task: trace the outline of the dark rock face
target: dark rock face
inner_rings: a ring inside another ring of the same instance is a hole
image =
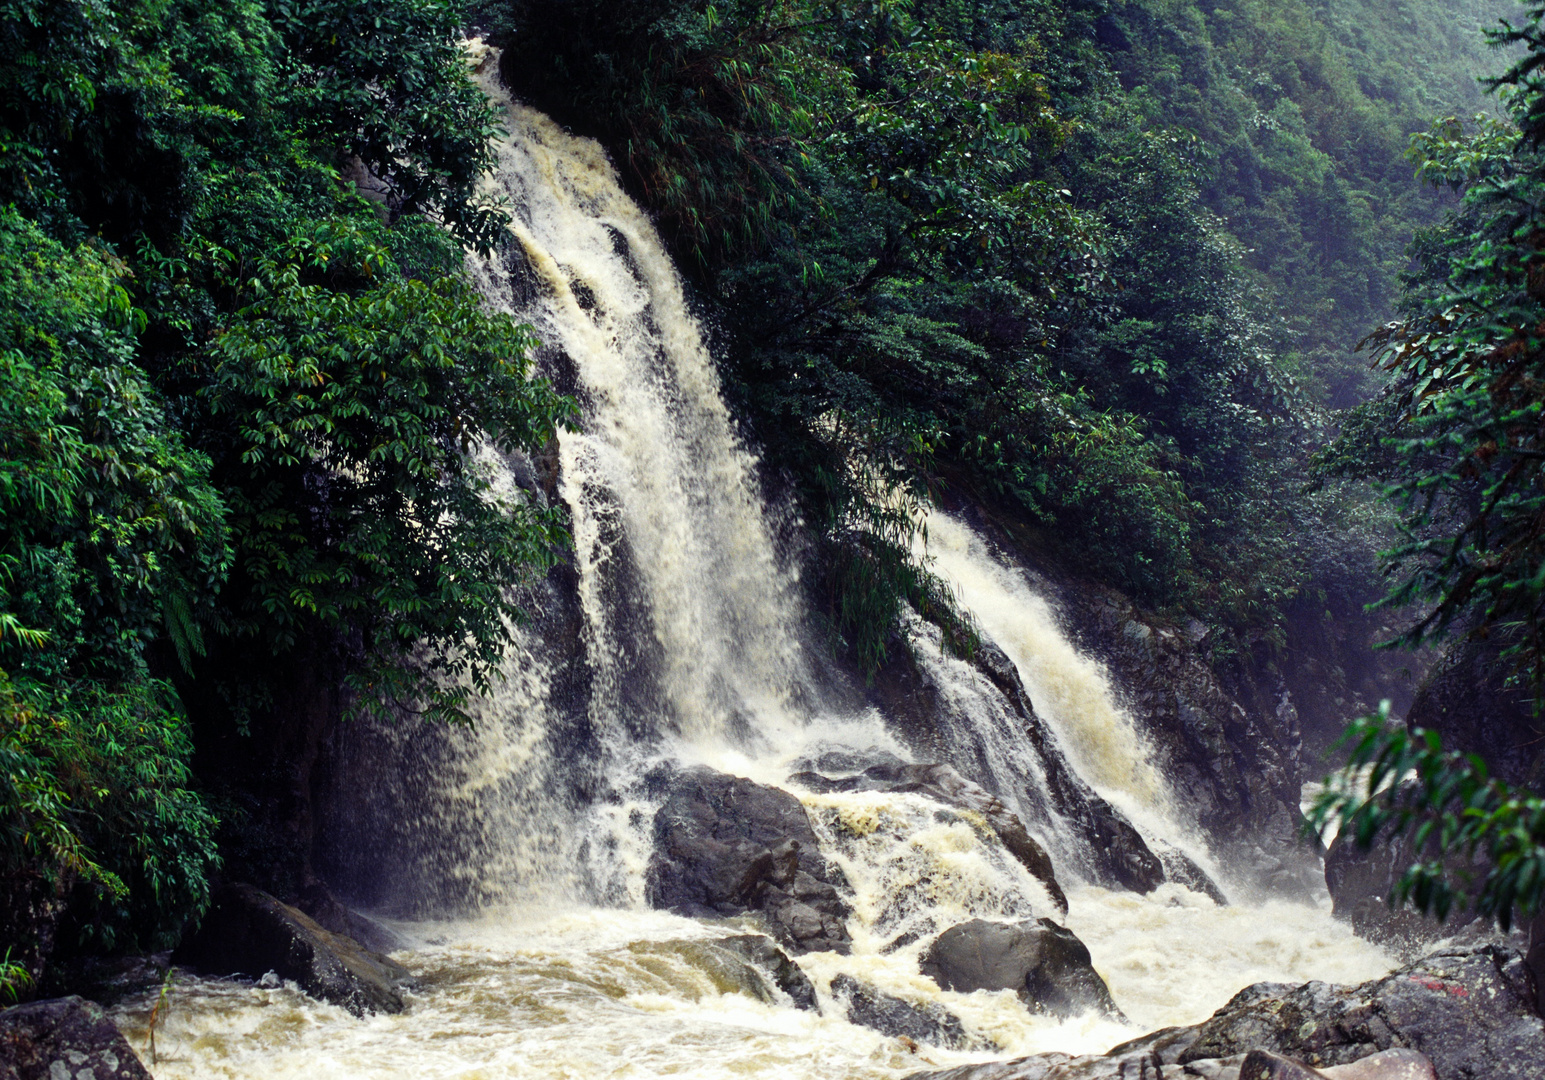
[[[1401,1049],[1376,1054],[1352,1064],[1318,1070],[1283,1056],[1260,1050],[1218,1059],[1200,1059],[1181,1065],[1170,1055],[1155,1051],[1129,1051],[1119,1048],[1104,1055],[1088,1055],[1075,1058],[1059,1053],[1042,1054],[1009,1061],[967,1066],[942,1071],[912,1074],[907,1080],[1106,1080],[1436,1080],[1430,1061],[1418,1052]]]
[[[1538,791],[1545,787],[1545,717],[1534,716],[1529,689],[1505,685],[1511,664],[1499,654],[1509,643],[1508,636],[1499,630],[1483,640],[1458,640],[1436,664],[1416,696],[1407,715],[1408,724],[1440,732],[1445,748],[1478,754],[1486,760],[1490,774],[1512,786]]]
[[[66,909],[69,890],[75,875],[68,871],[61,873],[61,880],[52,882],[40,874],[19,870],[0,875],[0,940],[9,950],[9,960],[26,968],[33,987],[37,986],[53,953],[59,922]]]
[[[329,889],[316,881],[301,890],[293,905],[309,916],[320,926],[332,933],[352,939],[367,949],[380,953],[392,952],[405,947],[403,939],[388,927],[342,903]]]
[[[113,957],[78,957],[63,965],[56,965],[51,972],[50,987],[57,986],[99,1005],[111,1007],[124,998],[159,986],[164,980],[171,963],[171,950],[148,955]]]
[[[1155,841],[1151,847],[1162,863],[1167,880],[1182,885],[1194,892],[1205,895],[1221,906],[1228,903],[1227,898],[1215,881],[1193,860],[1181,850],[1162,841]]]
[[[1430,1060],[1418,1052],[1405,1049],[1395,1049],[1372,1055],[1350,1064],[1319,1071],[1294,1060],[1267,1051],[1255,1050],[1245,1056],[1238,1073],[1239,1080],[1436,1080]]]
[[[920,961],[921,970],[944,989],[965,993],[977,990],[1014,990],[1032,1011],[1065,1017],[1095,1010],[1114,1018],[1123,1018],[1102,978],[1094,971],[1087,947],[1070,931],[1046,918],[1005,924],[974,920],[950,928],[937,938]]]
[[[713,941],[708,944],[730,951],[769,975],[773,984],[785,993],[798,1008],[819,1012],[815,989],[809,978],[774,941],[764,936],[752,934],[731,936]]]
[[[919,1006],[885,993],[845,975],[837,975],[832,982],[832,994],[844,1004],[849,1022],[871,1028],[889,1036],[903,1036],[918,1042],[944,1047],[962,1049],[972,1047],[972,1040],[958,1019],[939,1005]]]
[[[1205,662],[1197,647],[1207,629],[1168,625],[1153,619],[1116,591],[1081,582],[1057,590],[1062,608],[1081,648],[1104,661],[1161,759],[1173,789],[1186,800],[1222,857],[1248,871],[1244,876],[1277,894],[1309,896],[1317,886],[1318,866],[1314,853],[1301,839],[1298,803],[1305,771],[1297,712],[1285,687],[1256,671],[1236,671],[1230,686]]]
[[[950,806],[978,813],[986,820],[1005,847],[1046,889],[1062,914],[1068,910],[1066,897],[1056,878],[1050,857],[1042,846],[1030,835],[1023,822],[995,796],[961,776],[957,770],[947,764],[910,764],[897,761],[872,766],[858,775],[834,780],[815,772],[800,772],[790,777],[790,782],[814,791],[870,791],[918,793]]]
[[[1387,833],[1379,836],[1372,847],[1365,850],[1344,836],[1338,836],[1325,854],[1325,877],[1336,917],[1348,921],[1360,936],[1408,954],[1456,933],[1458,922],[1440,922],[1409,907],[1395,908],[1387,901],[1397,880],[1411,864],[1441,855],[1432,843],[1419,855],[1409,834],[1393,839]],[[1454,872],[1484,873],[1484,864],[1478,859],[1473,865],[1461,855],[1454,854],[1441,859]]]
[[[121,1033],[98,1006],[76,996],[34,1002],[0,1012],[0,1078],[7,1080],[57,1080],[61,1077],[101,1080],[151,1080],[151,1076]]]
[[[1443,1080],[1510,1080],[1545,1076],[1545,1024],[1532,1008],[1536,993],[1532,976],[1516,950],[1490,944],[1476,948],[1438,951],[1382,979],[1353,988],[1314,982],[1297,987],[1262,983],[1245,989],[1199,1028],[1197,1040],[1179,1057],[1181,1062],[1262,1049],[1294,1058],[1316,1067],[1347,1064],[1394,1047],[1412,1048],[1426,1054]]]
[[[196,934],[185,940],[172,957],[173,961],[208,974],[261,976],[270,971],[301,986],[307,993],[345,1008],[358,1016],[377,1011],[396,1013],[405,1008],[399,990],[412,983],[408,971],[386,957],[367,950],[352,939],[325,930],[304,913],[249,885],[227,885],[218,891]]]
[[[998,518],[983,507],[967,503],[945,507],[963,517],[1020,567],[1037,591],[1054,606],[1067,632],[1082,652],[1102,662],[1130,712],[1150,741],[1174,790],[1182,796],[1222,860],[1274,893],[1306,897],[1318,890],[1319,870],[1316,854],[1300,840],[1298,803],[1304,772],[1301,729],[1287,675],[1273,666],[1266,642],[1242,643],[1256,651],[1228,670],[1216,670],[1206,657],[1210,628],[1193,620],[1180,624],[1151,616],[1118,591],[1082,578],[1034,556],[1046,546],[1015,520]],[[1115,853],[1094,870],[1119,885],[1121,873],[1161,880],[1162,868],[1153,871],[1143,859],[1122,868]],[[1077,821],[1080,833],[1098,835],[1093,822]],[[981,772],[947,758],[973,778]]]
[[[1528,692],[1505,686],[1508,663],[1499,656],[1508,641],[1499,632],[1484,640],[1457,640],[1437,663],[1412,701],[1407,723],[1440,733],[1445,748],[1481,755],[1492,774],[1510,784],[1538,790],[1545,779],[1545,724],[1534,716]],[[1337,916],[1348,920],[1360,935],[1399,947],[1429,944],[1452,933],[1454,929],[1407,910],[1391,910],[1386,900],[1400,874],[1419,857],[1408,835],[1393,841],[1382,835],[1372,849],[1366,851],[1338,836],[1326,854],[1326,882],[1333,899]],[[1477,870],[1461,863],[1457,856],[1444,861],[1457,869]],[[1430,859],[1438,853],[1431,847],[1420,855]]]
[[[729,916],[759,912],[776,938],[795,951],[849,950],[851,941],[844,922],[850,910],[839,893],[840,873],[823,859],[804,807],[791,794],[698,766],[672,775],[670,796],[657,813],[654,824],[654,847],[646,873],[646,894],[651,905],[691,916]]]
[[[1123,1054],[1072,1056],[1062,1053],[1052,1052],[1006,1061],[963,1066],[951,1069],[910,1074],[905,1080],[1194,1080],[1199,1077],[1208,1080],[1238,1080],[1238,1061],[1219,1063],[1220,1069],[1183,1073],[1178,1066],[1161,1064],[1155,1056],[1142,1052]]]

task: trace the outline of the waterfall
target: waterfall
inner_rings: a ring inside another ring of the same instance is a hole
[[[950,585],[958,601],[976,620],[981,631],[1008,655],[1026,688],[1039,715],[1044,718],[1076,771],[1100,796],[1120,810],[1150,842],[1176,847],[1220,881],[1225,878],[1170,788],[1162,764],[1130,712],[1121,705],[1104,665],[1078,651],[1063,629],[1049,602],[1035,591],[1023,572],[995,554],[990,545],[964,522],[938,511],[930,514],[917,542],[916,556],[930,560],[933,569]]]
[[[755,479],[754,462],[737,438],[697,322],[689,312],[683,286],[649,220],[622,191],[605,153],[592,141],[569,136],[539,112],[506,100],[496,85],[486,89],[505,109],[510,135],[499,143],[493,191],[515,207],[511,251],[476,266],[485,298],[536,327],[547,364],[569,372],[585,418],[581,430],[561,434],[561,494],[572,516],[587,656],[596,674],[592,713],[609,726],[624,708],[644,712],[628,722],[699,740],[777,730],[803,681],[798,655],[793,578],[778,558]]]
[[[534,596],[572,614],[517,630],[506,682],[467,730],[354,733],[378,813],[336,819],[353,865],[392,859],[406,886],[455,900],[421,909],[383,892],[422,988],[405,1014],[359,1022],[292,989],[189,979],[158,1035],[158,1077],[678,1076],[689,1077],[827,1075],[894,1080],[918,1069],[1047,1050],[1101,1052],[1136,1030],[1093,1014],[1067,1020],[1031,1015],[1011,992],[945,993],[919,972],[919,955],[935,933],[964,920],[1058,915],[1046,892],[980,817],[914,793],[804,789],[788,777],[812,767],[852,775],[871,762],[916,760],[918,741],[853,691],[835,695],[814,676],[796,575],[779,551],[779,522],[759,492],[756,461],[738,436],[685,288],[647,216],[626,196],[605,153],[500,90],[485,58],[483,86],[506,113],[490,194],[507,201],[513,218],[507,245],[470,266],[489,305],[535,326],[541,369],[581,403],[582,423],[558,436],[556,484],[537,484],[521,461],[490,461],[527,498],[561,498],[574,525],[572,597]],[[941,649],[937,630],[914,617],[915,663],[952,719],[928,746],[1002,800],[1051,853],[1071,903],[1065,921],[1087,943],[1117,1002],[1141,1028],[1196,1021],[1250,980],[1362,979],[1387,969],[1389,960],[1311,907],[1228,908],[1171,883],[1146,896],[1079,883],[1095,856],[1071,814],[1091,788],[1150,836],[1198,851],[1155,758],[1100,667],[1079,654],[1028,581],[958,520],[934,515],[926,554],[1017,671],[1035,709],[1029,718],[982,669]],[[659,795],[651,778],[669,762],[699,763],[795,792],[848,891],[852,955],[818,951],[799,958],[824,1007],[804,1012],[713,950],[714,938],[756,930],[754,922],[695,919],[647,909],[641,889]],[[837,977],[857,978],[900,1000],[953,1012],[971,1036],[967,1046],[919,1049],[848,1022],[831,989]],[[143,1033],[154,1001],[144,997],[115,1013],[132,1037]]]

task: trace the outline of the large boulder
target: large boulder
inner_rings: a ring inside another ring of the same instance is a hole
[[[1484,875],[1486,868],[1483,854],[1472,859],[1462,853],[1443,853],[1430,840],[1419,853],[1410,833],[1396,836],[1387,830],[1378,836],[1370,848],[1363,848],[1347,835],[1338,835],[1325,854],[1325,879],[1336,917],[1348,922],[1358,935],[1409,957],[1460,931],[1485,934],[1491,927],[1486,920],[1467,928],[1458,919],[1443,923],[1408,906],[1397,907],[1389,903],[1396,883],[1411,864],[1439,859],[1453,876]]]
[[[1161,840],[1155,840],[1149,845],[1163,866],[1166,879],[1197,893],[1207,896],[1220,906],[1226,906],[1229,900],[1218,885],[1206,871],[1182,850]]]
[[[151,1080],[151,1076],[116,1026],[108,1019],[100,1006],[73,996],[35,1002],[0,1011],[0,1080]]]
[[[1164,1065],[1148,1053],[1072,1056],[1065,1053],[1050,1052],[1004,1061],[968,1065],[942,1070],[913,1073],[904,1080],[1198,1080],[1238,1080],[1238,1061],[1220,1064],[1216,1071],[1205,1067],[1183,1074],[1180,1066]]]
[[[1087,947],[1069,930],[1046,918],[1005,923],[974,920],[949,928],[934,941],[920,961],[921,970],[943,989],[965,993],[981,990],[1014,990],[1032,1011],[1065,1017],[1094,1010],[1113,1018],[1122,1018],[1103,979],[1095,972]]]
[[[1007,1061],[963,1066],[947,1070],[911,1074],[906,1080],[1436,1080],[1431,1063],[1420,1053],[1408,1050],[1395,1050],[1377,1054],[1348,1065],[1316,1069],[1280,1055],[1259,1051],[1216,1059],[1199,1059],[1183,1065],[1152,1052],[1130,1051],[1074,1057],[1061,1053],[1045,1053]]]
[[[813,771],[799,772],[789,777],[790,782],[814,791],[917,793],[947,805],[979,814],[999,838],[1005,849],[1041,883],[1061,913],[1067,912],[1067,898],[1056,878],[1051,860],[1045,849],[1028,831],[1022,820],[997,797],[964,777],[951,765],[935,763],[905,763],[900,760],[873,765],[857,775],[834,779]]]
[[[717,939],[706,943],[732,953],[766,974],[774,985],[786,995],[797,1008],[818,1011],[817,997],[813,984],[801,968],[770,938],[755,934],[746,934]]]
[[[936,1003],[917,1005],[881,991],[844,974],[839,974],[831,981],[832,994],[844,1008],[848,1019],[851,1023],[872,1028],[888,1036],[909,1038],[916,1042],[957,1049],[973,1048],[973,1041],[957,1017]]]
[[[349,937],[329,932],[300,911],[247,884],[231,884],[218,889],[197,932],[184,941],[172,957],[173,962],[209,974],[261,977],[269,971],[294,982],[312,996],[339,1005],[358,1016],[371,1012],[397,1013],[405,1007],[400,991],[412,983],[408,970],[386,957],[370,951]]]
[[[1351,1064],[1317,1070],[1299,1062],[1268,1051],[1256,1050],[1245,1056],[1239,1067],[1238,1080],[1436,1080],[1431,1061],[1418,1052],[1399,1048],[1371,1055]]]
[[[653,832],[654,846],[646,872],[646,895],[652,906],[691,916],[726,917],[751,913],[761,914],[774,936],[793,951],[849,951],[852,943],[844,922],[851,911],[839,892],[841,873],[823,858],[804,807],[791,794],[701,766],[671,774],[669,796],[656,814]]]
[[[1316,982],[1298,985],[1262,983],[1246,988],[1201,1025],[1164,1029],[1119,1045],[1104,1055],[1077,1057],[1047,1054],[914,1075],[907,1080],[1175,1080],[1187,1076],[1214,1080],[1435,1080],[1521,1080],[1545,1077],[1545,1022],[1534,1012],[1534,979],[1518,950],[1490,943],[1439,950],[1382,978],[1351,988]]]
[[[384,954],[404,948],[407,944],[401,936],[380,922],[344,904],[327,888],[318,882],[312,882],[301,888],[292,904],[331,933],[350,938],[371,951]]]
[[[1535,992],[1533,977],[1517,950],[1493,944],[1476,947],[1439,950],[1381,979],[1355,987],[1340,987],[1318,982],[1295,986],[1265,983],[1247,987],[1198,1029],[1197,1037],[1178,1058],[1181,1063],[1263,1049],[1318,1067],[1347,1064],[1401,1046],[1425,1053],[1443,1080],[1510,1080],[1545,1076],[1545,1023],[1534,1010]]]

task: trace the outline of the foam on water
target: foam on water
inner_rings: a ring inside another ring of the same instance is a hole
[[[716,926],[657,912],[595,908],[564,911],[507,909],[471,922],[397,925],[418,942],[397,956],[422,980],[406,1014],[356,1019],[340,1008],[315,1002],[291,986],[272,989],[220,980],[187,979],[173,986],[170,1011],[157,1027],[158,1079],[384,1080],[642,1077],[840,1077],[888,1080],[918,1069],[1047,1051],[1100,1052],[1147,1029],[1200,1021],[1250,981],[1354,981],[1375,977],[1390,967],[1389,958],[1313,909],[1295,905],[1221,908],[1171,885],[1150,898],[1086,888],[1073,889],[1068,924],[1085,940],[1132,1026],[1087,1016],[1063,1022],[1032,1016],[1011,993],[944,994],[919,974],[912,953],[814,954],[801,960],[823,995],[824,1016],[761,1000],[708,971],[684,945],[747,929],[732,922]],[[915,1054],[898,1041],[846,1023],[829,1003],[829,982],[844,972],[906,999],[941,1003],[1001,1049],[964,1052],[925,1047]],[[144,1053],[152,992],[122,1005],[115,1014],[134,1047]]]

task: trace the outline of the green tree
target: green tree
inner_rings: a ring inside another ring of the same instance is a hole
[[[1522,22],[1495,34],[1497,43],[1523,48],[1520,58],[1498,79],[1513,127],[1484,120],[1471,131],[1449,119],[1413,141],[1412,156],[1428,180],[1464,188],[1464,205],[1445,228],[1418,247],[1423,269],[1410,280],[1410,315],[1373,335],[1375,354],[1391,374],[1390,401],[1384,431],[1396,454],[1380,463],[1397,479],[1392,493],[1406,510],[1404,542],[1386,556],[1395,581],[1388,604],[1419,604],[1426,612],[1401,639],[1413,645],[1462,629],[1471,635],[1506,634],[1516,679],[1532,684],[1538,702],[1545,688],[1541,625],[1545,610],[1545,425],[1545,341],[1545,291],[1540,244],[1545,211],[1545,8],[1533,3]],[[1355,723],[1350,732],[1353,765],[1371,767],[1372,785],[1328,792],[1311,815],[1317,826],[1339,820],[1363,843],[1413,830],[1424,856],[1397,883],[1396,895],[1440,916],[1465,905],[1504,923],[1540,912],[1545,891],[1545,804],[1490,778],[1480,759],[1443,751],[1435,733],[1402,730],[1378,715]],[[1452,851],[1485,857],[1478,881],[1456,880],[1441,857]]]

